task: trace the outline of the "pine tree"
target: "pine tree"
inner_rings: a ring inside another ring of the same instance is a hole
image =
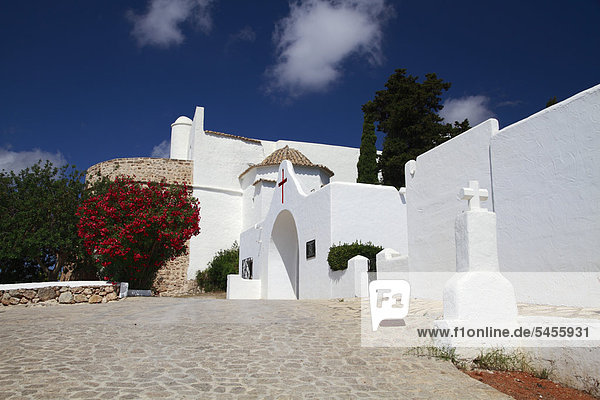
[[[364,116],[363,131],[361,139],[360,154],[357,166],[358,172],[357,183],[375,184],[379,184],[378,174],[379,170],[377,162],[377,156],[376,143],[377,137],[375,133],[375,128],[373,120],[369,114],[365,113]]]
[[[424,82],[418,82],[418,77],[405,74],[407,69],[398,69],[390,77],[385,85],[386,89],[376,92],[374,100],[363,105],[362,109],[365,114],[372,116],[373,121],[377,123],[377,129],[385,133],[382,153],[379,159],[379,166],[382,172],[383,184],[392,185],[398,188],[405,185],[404,166],[410,160],[468,129],[469,125],[468,120],[461,122],[456,121],[454,125],[444,122],[438,114],[443,107],[441,99],[442,93],[450,88],[451,84],[440,79],[434,73],[426,74]]]

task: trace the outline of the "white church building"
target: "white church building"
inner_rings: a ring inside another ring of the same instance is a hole
[[[198,272],[206,268],[216,253],[240,242],[239,274],[228,277],[228,298],[296,299],[354,297],[361,293],[357,277],[367,269],[366,259],[354,259],[345,271],[332,271],[326,261],[330,246],[342,243],[369,242],[386,248],[377,258],[377,270],[404,272],[414,297],[441,300],[445,286],[458,270],[454,220],[467,209],[456,193],[473,180],[490,194],[481,206],[496,214],[498,270],[511,282],[518,302],[585,307],[600,305],[600,84],[502,129],[492,118],[407,162],[405,169],[406,189],[356,183],[359,149],[303,142],[258,140],[204,129],[204,109],[198,106],[192,119],[180,117],[172,124],[170,159],[116,159],[88,168],[88,176],[94,173],[140,175],[148,179],[188,182],[201,206],[200,234],[190,240],[189,254],[162,268],[155,284],[161,294],[185,293]]]
[[[230,247],[235,240],[240,242],[240,276],[230,276],[228,298],[260,298],[279,299],[352,297],[356,294],[355,277],[347,278],[352,272],[332,272],[327,262],[328,249],[334,244],[360,241],[401,250],[406,253],[406,218],[404,198],[394,187],[356,184],[359,149],[302,142],[257,140],[204,129],[204,109],[197,107],[193,120],[181,116],[172,125],[170,159],[193,160],[193,195],[199,199],[201,207],[201,233],[190,240],[187,279],[194,279],[198,270],[205,269],[218,250]]]
[[[500,270],[514,285],[517,301],[541,304],[592,306],[600,299],[600,84],[516,123],[500,129],[498,121],[491,119],[421,155],[405,166],[406,187],[398,191],[391,187],[356,184],[359,149],[302,142],[257,140],[204,130],[204,108],[197,107],[193,120],[181,116],[171,127],[171,159],[191,160],[193,164],[193,193],[201,202],[201,234],[191,239],[187,279],[194,279],[197,270],[204,269],[218,250],[228,248],[237,240],[240,244],[240,275],[229,277],[228,298],[257,298],[274,299],[351,297],[360,294],[356,276],[367,268],[363,265],[352,265],[345,271],[331,271],[327,262],[328,249],[334,244],[369,241],[387,249],[379,269],[394,264],[408,274],[413,296],[441,300],[445,284],[457,272],[454,218],[465,210],[465,205],[457,197],[458,190],[474,179],[490,194],[483,206],[497,214],[498,257]]]

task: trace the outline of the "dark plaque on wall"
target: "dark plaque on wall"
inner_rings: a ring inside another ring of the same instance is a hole
[[[316,244],[315,240],[311,240],[311,241],[306,242],[306,257],[307,259],[314,258],[316,255]]]
[[[253,259],[250,257],[243,260],[242,261],[242,269],[241,273],[242,279],[252,279],[253,269]]]

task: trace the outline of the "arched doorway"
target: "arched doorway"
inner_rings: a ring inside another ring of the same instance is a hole
[[[283,299],[295,299],[299,298],[299,252],[297,228],[292,214],[288,210],[283,210],[277,217],[273,226],[270,241],[268,261],[268,273],[269,277],[268,288],[268,298]]]

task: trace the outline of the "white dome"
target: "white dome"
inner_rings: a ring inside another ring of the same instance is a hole
[[[172,127],[176,125],[192,125],[192,120],[189,118],[185,116],[181,116],[170,126]]]

